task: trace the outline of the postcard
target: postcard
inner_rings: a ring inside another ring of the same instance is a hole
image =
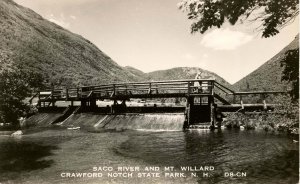
[[[0,0],[0,184],[78,183],[131,184],[172,184],[176,183],[197,184],[266,184],[299,184],[299,2],[295,0],[258,1],[244,0],[55,0]]]

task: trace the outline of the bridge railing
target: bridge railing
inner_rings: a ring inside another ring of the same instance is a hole
[[[258,103],[257,96],[260,96],[259,101],[262,103],[269,96],[285,93],[287,92],[283,91],[265,91],[243,92],[237,92],[227,87],[212,79],[192,79],[188,80],[178,80],[156,81],[140,82],[118,83],[90,86],[86,86],[74,88],[54,89],[47,90],[41,91],[36,94],[40,100],[46,101],[69,100],[78,100],[86,98],[111,99],[122,96],[128,98],[146,97],[155,98],[155,96],[160,97],[165,96],[160,94],[166,94],[167,97],[177,96],[202,95],[214,95],[216,91],[224,93],[225,95],[222,100],[220,96],[218,98],[224,102],[228,101],[229,103],[233,104],[246,102],[252,99],[252,102]]]
[[[273,97],[276,95],[281,94],[285,94],[288,92],[286,91],[253,91],[245,92],[235,91],[217,82],[215,82],[215,88],[223,92],[225,95],[226,100],[231,101],[229,102],[234,104],[253,103],[261,103],[266,104],[267,99],[269,102],[273,101]]]
[[[174,80],[172,81],[154,81],[148,82],[126,83],[121,83],[108,85],[88,87],[89,91],[93,91],[93,93],[102,96],[112,96],[121,95],[148,94],[148,95],[155,94],[162,94],[166,93],[170,94],[175,93],[180,93],[184,94],[193,93],[206,93],[210,94],[212,91],[212,86],[213,81],[203,80]]]
[[[224,85],[220,84],[219,82],[215,81],[214,86],[214,87],[218,89],[226,94],[233,94],[236,92],[234,91],[231,89],[230,89]]]
[[[206,79],[193,79],[189,80],[177,80],[159,81],[141,82],[119,83],[103,85],[91,86],[87,86],[75,88],[54,89],[50,90],[41,91],[38,93],[39,99],[46,100],[56,100],[63,99],[68,100],[69,98],[73,99],[88,98],[92,97],[105,98],[111,98],[115,96],[120,96],[124,95],[129,97],[135,95],[144,95],[167,94],[197,95],[202,94],[208,95],[212,95],[214,86],[214,80]]]
[[[228,94],[233,96],[233,103],[260,103],[267,103],[267,101],[272,102],[274,97],[279,94],[287,94],[287,92],[285,91],[254,91],[252,92],[235,92],[231,94]]]

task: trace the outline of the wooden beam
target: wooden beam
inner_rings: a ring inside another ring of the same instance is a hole
[[[251,92],[235,92],[230,94],[233,95],[244,95],[259,94],[283,94],[288,92],[286,91],[253,91]]]

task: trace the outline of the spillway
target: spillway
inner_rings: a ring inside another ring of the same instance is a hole
[[[115,115],[110,115],[106,117],[103,121],[96,126],[98,128],[110,129],[123,130],[129,129],[132,130],[136,130],[169,131],[177,131],[182,130],[185,118],[183,112],[182,114],[178,113],[174,114],[137,114]]]
[[[103,129],[114,130],[128,130],[163,131],[178,131],[182,130],[185,118],[184,113],[160,113],[138,114],[127,114],[111,115],[92,113],[80,113],[76,114],[72,114],[61,122],[54,124],[64,127],[79,127],[85,129],[94,129],[99,130]],[[33,116],[32,116],[26,120],[26,124],[34,125],[40,127],[47,127],[52,125],[55,120],[62,116],[62,113],[39,113]]]
[[[25,120],[25,125],[28,126],[34,126],[43,127],[47,127],[51,126],[51,125],[55,120],[61,116],[62,116],[62,113],[56,113],[58,112],[50,113],[46,113],[42,112],[44,113],[39,113],[30,117],[29,118]]]
[[[63,126],[72,127],[78,127],[76,126],[83,127],[93,127],[100,121],[108,115],[95,114],[93,113],[80,113],[78,114],[73,114],[60,124]]]

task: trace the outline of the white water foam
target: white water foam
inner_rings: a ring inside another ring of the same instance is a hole
[[[182,130],[185,118],[183,112],[182,114],[176,113],[172,114],[137,114],[115,115],[108,115],[101,123],[97,123],[95,127],[107,129],[124,130],[128,129],[132,130],[149,131],[178,131]]]

